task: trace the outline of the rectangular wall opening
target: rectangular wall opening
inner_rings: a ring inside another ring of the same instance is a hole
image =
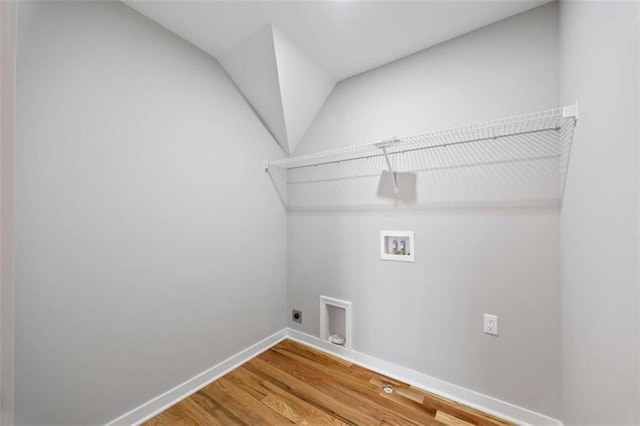
[[[324,296],[320,296],[320,336],[322,340],[348,349],[352,349],[352,327],[351,323],[352,315],[352,306],[351,302],[345,301]]]

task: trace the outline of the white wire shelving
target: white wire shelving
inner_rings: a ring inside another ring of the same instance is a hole
[[[358,173],[346,171],[351,167],[373,172],[371,167],[362,166],[363,162],[375,164],[378,173],[387,168],[392,172],[395,180],[394,162],[400,169],[424,171],[430,168],[420,166],[420,162],[429,162],[424,156],[442,157],[441,151],[456,152],[459,161],[456,167],[471,167],[475,164],[522,161],[529,159],[554,158],[558,160],[560,183],[560,198],[564,187],[573,132],[577,120],[578,112],[577,103],[569,106],[521,115],[418,135],[391,139],[369,144],[302,155],[265,163],[265,167],[286,206],[288,199],[288,185],[301,183],[300,176],[318,175],[318,170],[325,168],[324,180],[347,178]],[[433,170],[442,164],[431,164]],[[398,182],[394,181],[396,194]],[[477,153],[483,149],[482,155]]]

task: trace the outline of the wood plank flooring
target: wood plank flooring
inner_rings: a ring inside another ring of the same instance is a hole
[[[286,425],[290,424],[315,425],[395,425],[503,426],[512,424],[495,417],[438,396],[289,340],[285,340],[148,421],[146,426],[175,425]],[[387,385],[392,385],[395,391],[391,394],[384,393],[383,387]]]

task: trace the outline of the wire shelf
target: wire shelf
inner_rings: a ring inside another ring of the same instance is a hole
[[[266,163],[265,168],[271,177],[284,203],[288,204],[289,186],[304,183],[379,176],[380,172],[394,163],[394,171],[423,171],[441,168],[463,167],[533,160],[557,159],[560,197],[563,191],[573,131],[577,117],[577,104],[562,108],[558,108],[412,136],[385,140],[380,142],[302,155]]]

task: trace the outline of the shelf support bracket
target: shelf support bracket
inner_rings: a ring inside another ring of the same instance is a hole
[[[576,121],[578,118],[578,103],[576,100],[575,103],[571,105],[563,107],[562,110],[562,117],[565,118],[573,117]]]
[[[396,173],[393,171],[388,154],[387,155],[386,147],[382,146],[381,148],[383,152],[388,168],[392,175],[394,183],[394,194],[398,194],[399,192],[398,184],[397,179]]]

